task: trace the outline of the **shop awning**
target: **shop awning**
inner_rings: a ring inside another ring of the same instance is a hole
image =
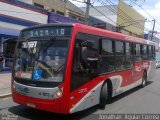
[[[7,28],[0,27],[0,34],[6,35],[17,36],[19,35],[20,31],[11,29],[7,29]]]

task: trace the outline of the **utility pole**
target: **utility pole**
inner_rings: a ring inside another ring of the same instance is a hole
[[[87,0],[86,5],[86,11],[85,18],[86,22],[85,22],[87,26],[89,23],[89,12],[90,4],[91,6],[90,0]]]
[[[151,37],[151,41],[153,41],[153,35],[155,26],[155,22],[156,22],[154,18],[153,21],[154,22],[153,25]]]

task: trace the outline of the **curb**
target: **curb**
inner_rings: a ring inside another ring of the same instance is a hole
[[[8,94],[4,94],[0,95],[0,99],[3,98],[10,97],[11,95],[11,93],[6,93]]]

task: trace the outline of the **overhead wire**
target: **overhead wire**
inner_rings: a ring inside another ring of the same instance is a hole
[[[104,14],[99,10],[91,4],[92,9],[93,8],[98,12],[108,19],[115,24],[117,23],[110,18]]]
[[[103,5],[109,10],[113,13],[116,14],[118,13],[117,10],[116,10],[111,7],[110,7],[103,2],[104,1],[98,0],[102,5]],[[124,20],[126,20],[126,18],[120,15],[120,17]],[[113,5],[113,7],[114,7],[114,6]],[[128,20],[127,19],[127,21],[128,21]]]
[[[108,9],[115,14],[118,14],[118,10],[119,12],[119,17],[125,21],[127,21],[126,24],[128,23],[132,23],[136,21],[135,20],[124,12],[124,11],[117,7],[115,6],[117,5],[112,4],[114,3],[109,0],[106,1],[107,3],[103,2],[105,1],[100,0],[98,0],[100,3]],[[143,29],[143,27],[140,23],[136,22],[138,23],[132,24],[132,25],[141,29]],[[110,7],[106,4],[108,3],[109,5],[112,5],[112,7]],[[129,24],[127,27],[130,26]]]
[[[121,13],[123,17],[124,15],[127,19],[132,20],[129,22],[132,22],[136,20],[134,19],[127,14],[126,15],[126,11],[125,13],[121,8],[115,7],[117,8],[116,9],[118,8],[119,12],[120,15]],[[140,21],[138,24],[138,22],[135,24],[132,25],[141,29],[143,29],[144,26],[140,24]],[[114,5],[114,3],[110,0],[106,0],[106,2],[110,3],[110,5]],[[144,22],[145,22],[145,21],[144,20]]]
[[[141,6],[137,4],[137,3],[133,1],[133,3],[139,7],[147,14],[153,19],[157,21],[156,22],[160,27],[160,24],[157,19],[156,19],[149,13]],[[159,27],[158,29],[160,30]],[[130,0],[130,1],[131,1],[132,0]],[[156,26],[155,25],[155,27],[156,27]]]

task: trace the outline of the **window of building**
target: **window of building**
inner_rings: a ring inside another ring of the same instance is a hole
[[[55,12],[55,10],[53,9],[51,9],[51,12]]]
[[[125,53],[126,57],[125,62],[125,68],[128,69],[133,67],[133,50],[132,43],[126,42],[125,45]]]
[[[60,15],[63,15],[64,17],[64,13],[60,11],[55,12]]]
[[[77,20],[78,19],[77,16],[71,13],[69,13],[69,17]]]
[[[39,3],[34,3],[34,6],[36,6],[44,9],[44,5],[38,4]]]

